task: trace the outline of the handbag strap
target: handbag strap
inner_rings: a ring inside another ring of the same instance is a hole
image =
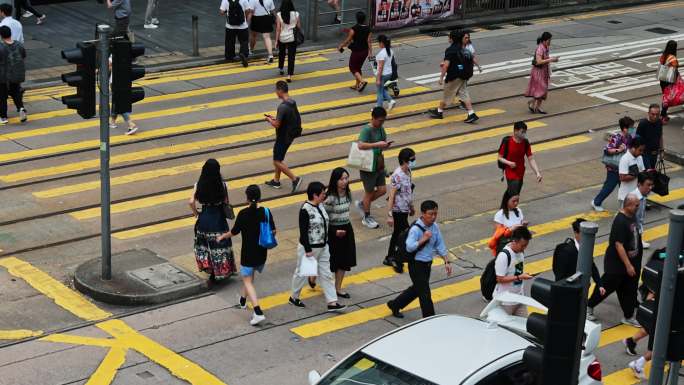
[[[270,213],[268,208],[267,207],[263,207],[265,214],[265,221],[266,223],[270,223]]]
[[[664,160],[662,156],[659,156],[657,161],[656,164],[656,170],[664,175],[668,175],[666,173],[666,169]]]

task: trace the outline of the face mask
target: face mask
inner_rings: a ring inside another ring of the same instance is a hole
[[[416,160],[410,160],[408,164],[409,169],[414,169],[416,166]]]
[[[525,132],[521,132],[515,135],[520,139],[523,140],[527,139],[527,133]]]

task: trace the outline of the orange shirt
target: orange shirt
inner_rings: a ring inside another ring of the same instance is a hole
[[[670,55],[666,58],[661,55],[660,59],[659,60],[660,64],[666,64],[669,66],[677,68],[679,67],[677,58],[673,55]]]

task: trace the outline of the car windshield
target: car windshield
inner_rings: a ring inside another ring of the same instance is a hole
[[[434,385],[436,384],[418,377],[400,369],[385,363],[362,353],[358,352],[334,369],[329,375],[318,382],[318,385]]]

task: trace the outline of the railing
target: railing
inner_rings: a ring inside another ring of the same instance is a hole
[[[504,13],[552,7],[573,5],[586,3],[591,0],[463,0],[463,5],[461,9],[461,15],[463,18],[468,17],[474,13]]]
[[[363,11],[370,22],[372,15],[372,8],[373,4],[372,0],[339,0],[339,12],[328,4],[327,0],[309,0],[311,19],[310,32],[312,41],[318,41],[319,36],[319,32],[327,31],[339,28],[347,28],[355,24],[355,14],[359,11]],[[340,17],[341,23],[335,23],[335,16],[339,13]]]

